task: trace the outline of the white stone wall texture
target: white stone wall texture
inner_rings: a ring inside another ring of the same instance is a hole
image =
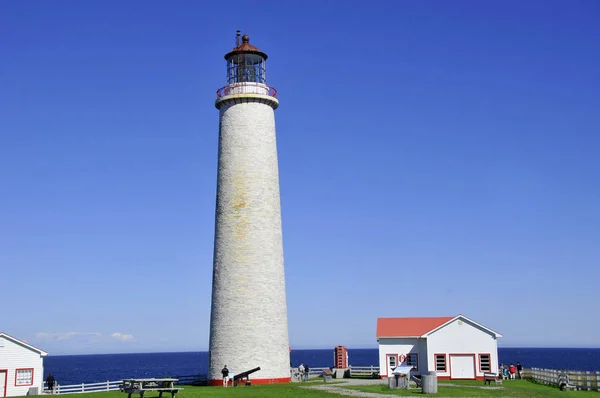
[[[261,370],[249,376],[252,381],[273,382],[290,377],[290,363],[283,253],[278,166],[274,109],[261,101],[253,101],[249,94],[243,101],[224,101],[220,103],[220,120],[217,195],[209,358],[209,380],[221,380],[221,369],[225,364],[234,374],[260,366]]]

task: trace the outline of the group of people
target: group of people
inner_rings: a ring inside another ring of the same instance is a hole
[[[515,378],[523,379],[523,369],[521,364],[517,361],[516,366],[511,363],[507,366],[503,364],[500,364],[499,369],[499,373],[503,379],[517,379]]]
[[[298,371],[299,377],[301,381],[308,381],[309,379],[309,373],[310,369],[308,364],[305,364],[301,363],[298,368]]]

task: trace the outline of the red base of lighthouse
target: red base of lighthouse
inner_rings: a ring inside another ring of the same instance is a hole
[[[287,383],[291,382],[291,377],[287,377],[283,378],[255,379],[250,379],[252,385],[270,384],[283,383]],[[223,386],[223,379],[212,379],[207,383],[211,386]],[[232,386],[232,382],[231,379],[228,383],[228,386]],[[243,385],[242,381],[239,385]]]

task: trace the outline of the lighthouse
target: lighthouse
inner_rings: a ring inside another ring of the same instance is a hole
[[[209,383],[214,386],[222,383],[221,369],[226,365],[231,372],[237,374],[261,367],[249,376],[253,384],[261,384],[291,381],[283,250],[278,165],[274,111],[279,105],[276,89],[267,84],[266,65],[267,55],[251,44],[248,35],[241,36],[238,30],[234,48],[225,55],[227,70],[227,84],[218,90],[215,105],[219,112],[219,135],[216,209],[209,353]]]

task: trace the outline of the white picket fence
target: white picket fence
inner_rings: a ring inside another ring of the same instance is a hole
[[[350,377],[367,377],[378,378],[380,375],[380,371],[379,366],[369,366],[349,366]]]
[[[575,385],[579,390],[591,390],[600,391],[600,372],[580,371],[562,370],[548,369],[533,368],[529,369],[525,369],[524,377],[530,378],[534,381],[539,383],[553,385],[558,385],[558,380],[560,375],[568,375],[571,384]]]
[[[89,393],[93,392],[112,391],[119,390],[123,380],[118,380],[116,381],[110,381],[95,383],[85,383],[69,385],[55,385],[53,394]],[[174,377],[179,380],[174,384],[179,385],[190,385],[195,386],[202,385],[206,385],[206,375],[184,375]],[[50,394],[45,381],[43,394]]]
[[[372,377],[374,376],[379,377],[379,366],[372,366],[349,366],[347,369],[349,373],[347,374],[351,377]],[[331,368],[326,366],[324,367],[310,367],[309,373],[309,377],[321,376],[324,368]],[[293,378],[295,373],[297,373],[297,368],[293,368],[292,370]]]
[[[121,379],[117,381],[109,381],[97,383],[85,383],[69,385],[65,385],[55,384],[53,394],[63,394],[86,393],[119,390],[119,387],[122,383]],[[44,394],[48,394],[52,393],[47,389],[46,383],[44,383]]]

